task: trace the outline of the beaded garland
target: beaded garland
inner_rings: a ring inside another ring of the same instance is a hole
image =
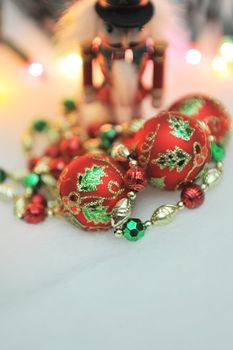
[[[231,123],[227,113],[224,117],[224,135],[216,134],[203,122],[203,118],[198,116],[197,111],[203,107],[202,100],[195,95],[190,103],[191,96],[180,112],[180,108],[160,114],[143,124],[142,120],[133,120],[127,124],[119,125],[106,124],[101,126],[93,125],[84,133],[78,122],[80,113],[73,100],[64,101],[61,117],[53,122],[38,117],[24,133],[22,139],[23,150],[29,155],[27,169],[10,173],[0,168],[0,199],[13,199],[15,215],[29,224],[35,224],[43,221],[49,216],[64,216],[77,226],[90,231],[113,228],[116,237],[124,236],[127,240],[136,241],[142,238],[149,227],[172,222],[178,213],[185,208],[191,209],[198,208],[204,201],[206,191],[221,179],[223,172],[223,159],[225,155],[225,147],[221,141],[223,136],[230,132]],[[181,189],[181,196],[177,203],[163,205],[155,209],[150,219],[144,222],[140,219],[131,217],[133,208],[138,192],[144,190],[148,183],[161,189]],[[34,155],[34,139],[43,134],[48,136],[48,145],[42,155]],[[125,140],[130,140],[136,152],[127,147]],[[24,186],[25,192],[18,191],[16,185]],[[209,118],[205,109],[205,121]],[[211,116],[214,112],[212,103]],[[218,113],[219,103],[215,112]]]

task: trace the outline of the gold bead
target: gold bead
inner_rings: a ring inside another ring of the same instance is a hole
[[[152,226],[152,222],[148,220],[148,222],[147,220],[144,224],[144,227],[147,229],[151,227]]]
[[[215,137],[213,135],[209,135],[209,141],[211,142],[215,142]]]
[[[179,201],[177,204],[177,206],[179,210],[183,210],[185,207],[184,203],[182,202],[184,201]]]
[[[156,224],[161,225],[165,225],[171,223],[174,219],[177,214],[178,210],[177,206],[167,204],[169,205],[164,205],[155,210],[151,218],[151,221],[154,226]]]
[[[132,191],[130,191],[131,192],[128,192],[127,196],[133,203],[136,199],[136,193]]]
[[[132,168],[138,166],[138,161],[136,160],[132,160],[129,162],[129,166]]]
[[[118,229],[114,231],[114,234],[116,238],[121,238],[123,235],[123,231],[120,229]]]
[[[201,186],[201,189],[205,192],[208,190],[209,186],[207,184],[203,183]]]
[[[217,162],[216,166],[219,171],[223,172],[224,168],[224,166],[223,162],[219,161],[220,162]]]

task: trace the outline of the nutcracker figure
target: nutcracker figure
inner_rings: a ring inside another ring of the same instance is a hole
[[[165,58],[167,43],[177,30],[174,7],[165,0],[80,0],[70,8],[60,21],[60,41],[74,47],[81,47],[83,63],[84,105],[98,100],[110,109],[108,114],[114,117],[116,122],[124,122],[133,117],[142,117],[142,101],[150,95],[153,107],[161,107],[164,88]],[[93,62],[98,64],[103,74],[103,80],[99,86],[95,85]],[[149,72],[144,80],[146,72]]]

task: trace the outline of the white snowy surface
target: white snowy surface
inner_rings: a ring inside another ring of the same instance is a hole
[[[38,226],[27,225],[13,217],[11,203],[0,202],[0,350],[108,350],[145,350],[233,350],[233,235],[232,182],[233,176],[232,145],[231,141],[225,162],[225,174],[222,182],[208,193],[205,203],[199,210],[182,212],[170,226],[153,229],[146,234],[145,238],[135,244],[122,239],[117,241],[111,233],[89,234],[78,230],[64,220],[50,219]],[[34,115],[45,115],[52,118],[58,111],[58,104],[61,97],[74,93],[71,87],[58,76],[51,62],[51,52],[48,43],[32,26],[17,15],[12,21],[11,33],[19,33],[32,49],[31,53],[43,61],[47,68],[47,77],[40,81],[29,77],[18,60],[6,48],[0,47],[0,80],[10,89],[8,98],[0,99],[0,166],[12,170],[24,167],[24,157],[19,146],[19,136]],[[186,93],[203,92],[219,97],[233,113],[233,77],[217,78],[206,65],[198,67],[188,66],[177,53],[168,63],[166,105]],[[179,193],[165,193],[150,189],[139,196],[134,215],[144,219],[149,218],[154,208],[161,204],[177,202]],[[147,109],[148,117],[152,113]]]

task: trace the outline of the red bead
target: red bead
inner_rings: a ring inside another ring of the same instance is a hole
[[[80,138],[79,136],[74,136],[74,137],[67,139],[62,140],[60,144],[60,150],[63,156],[74,157],[81,154],[82,150],[82,148]]]
[[[124,177],[125,186],[131,190],[132,190],[140,192],[141,191],[145,188],[147,184],[147,180],[145,171],[140,167],[136,166],[137,167],[130,168],[126,173]]]
[[[36,224],[42,222],[47,216],[47,212],[44,206],[43,206],[39,204],[31,203],[27,205],[24,215],[24,219],[27,223],[32,224]]]
[[[36,156],[33,157],[28,160],[28,168],[30,171],[34,171],[33,170],[41,158],[42,157]]]
[[[45,155],[52,158],[56,158],[60,156],[60,152],[59,145],[55,144],[50,146],[45,150]]]
[[[194,209],[197,208],[203,204],[205,197],[205,195],[203,191],[199,185],[193,183],[189,183],[184,186],[182,191],[181,194],[181,198],[185,206],[190,209]]]
[[[31,198],[31,203],[41,205],[42,205],[44,208],[46,204],[46,200],[44,196],[39,193],[34,194]]]
[[[52,160],[51,161],[49,165],[50,167],[50,173],[57,179],[58,179],[61,173],[65,167],[66,166],[66,162],[62,159],[60,158],[56,158]]]

